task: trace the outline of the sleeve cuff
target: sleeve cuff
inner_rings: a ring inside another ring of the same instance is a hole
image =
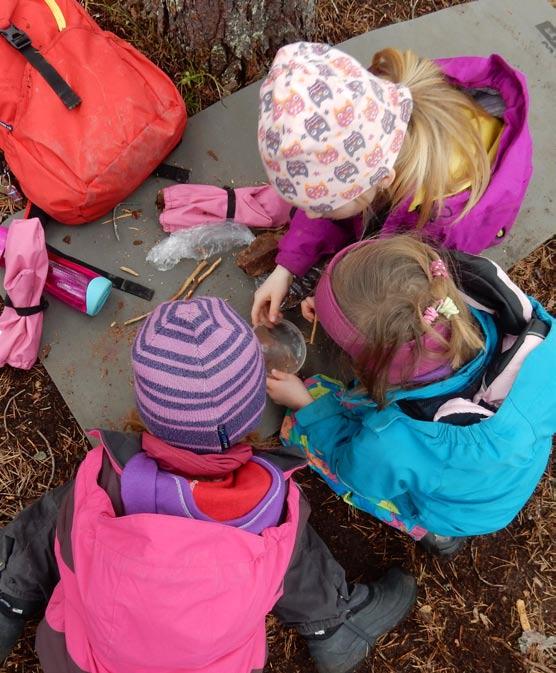
[[[302,277],[306,274],[313,264],[313,262],[305,257],[297,259],[291,252],[279,251],[276,257],[276,263],[282,266],[295,276]]]
[[[300,425],[306,427],[327,418],[342,414],[344,410],[336,396],[332,394],[328,394],[321,397],[305,407],[295,412],[295,418]]]

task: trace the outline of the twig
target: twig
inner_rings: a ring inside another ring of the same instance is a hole
[[[476,547],[475,550],[472,546],[470,551],[472,562],[473,568],[479,580],[485,584],[492,587],[505,589],[508,587],[504,584],[498,584],[492,583],[483,578],[479,572],[477,567],[477,563],[476,554],[472,553],[475,551],[476,553]]]
[[[544,673],[554,673],[554,669],[549,668],[541,663],[532,661],[526,658],[522,661],[532,667],[531,673],[535,673],[535,669]]]
[[[168,299],[168,301],[174,301],[180,298],[180,297],[195,280],[196,276],[207,266],[206,260],[202,260],[184,282],[177,292]],[[123,323],[124,326],[129,326],[146,318],[153,312],[151,311],[146,313],[132,318]]]
[[[315,338],[318,324],[318,318],[315,313],[315,317],[314,317],[312,329],[309,342],[310,345],[314,345]]]
[[[101,222],[101,225],[111,223],[115,224],[115,222],[122,219],[126,219],[130,217],[133,217],[133,211],[129,210],[126,209],[126,212],[116,217],[111,217],[113,218]]]
[[[114,208],[113,210],[112,219],[114,234],[117,241],[120,242],[120,238],[119,234],[118,227],[116,220],[116,213],[118,208],[120,204],[117,204]]]
[[[193,286],[189,291],[185,297],[186,300],[190,299],[199,286],[208,276],[212,274],[215,269],[219,266],[223,259],[220,257],[202,274],[199,277],[195,282]]]
[[[53,452],[49,442],[42,432],[37,429],[37,433],[43,440],[49,452],[50,457],[51,461],[51,471],[48,483],[47,482],[46,488],[47,492],[50,487],[54,478],[55,470],[55,460]]]
[[[531,626],[528,618],[524,601],[521,599],[517,599],[516,606],[521,626],[523,631],[531,631]]]
[[[140,321],[148,317],[152,312],[153,311],[150,311],[146,313],[135,317],[128,320],[123,323],[124,326],[128,326]]]
[[[8,409],[12,401],[18,397],[20,395],[26,391],[23,389],[13,395],[8,401],[5,407],[3,417],[5,430],[7,436],[10,434],[8,430],[6,417]]]
[[[121,265],[120,270],[129,274],[135,277],[139,277],[140,274],[134,270],[128,267],[122,266]]]
[[[187,289],[194,281],[196,277],[208,264],[206,260],[202,260],[184,282],[177,292],[168,300],[173,301],[178,299]]]

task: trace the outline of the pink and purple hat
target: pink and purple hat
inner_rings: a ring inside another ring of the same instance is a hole
[[[264,361],[259,343],[249,325],[222,299],[205,297],[186,301],[166,302],[157,307],[145,322],[136,337],[132,352],[132,361],[137,408],[150,433],[173,446],[203,453],[220,452],[234,445],[259,424],[266,402],[266,378]]]
[[[259,151],[270,181],[284,200],[303,209],[323,214],[339,208],[378,184],[392,169],[402,146],[412,109],[412,98],[408,88],[374,76],[352,57],[325,44],[300,42],[284,46],[278,52],[271,68],[261,87],[258,132]]]

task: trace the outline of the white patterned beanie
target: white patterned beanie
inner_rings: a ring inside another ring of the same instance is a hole
[[[377,184],[392,170],[402,145],[412,110],[412,99],[408,88],[374,76],[352,57],[326,44],[299,42],[284,46],[278,52],[271,68],[261,87],[258,130],[259,151],[271,184],[286,201],[302,209],[324,214],[345,205]]]

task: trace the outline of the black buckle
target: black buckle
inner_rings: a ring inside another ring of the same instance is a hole
[[[24,32],[13,25],[9,25],[6,29],[0,29],[0,33],[8,43],[16,49],[20,51],[31,45],[31,38]]]

